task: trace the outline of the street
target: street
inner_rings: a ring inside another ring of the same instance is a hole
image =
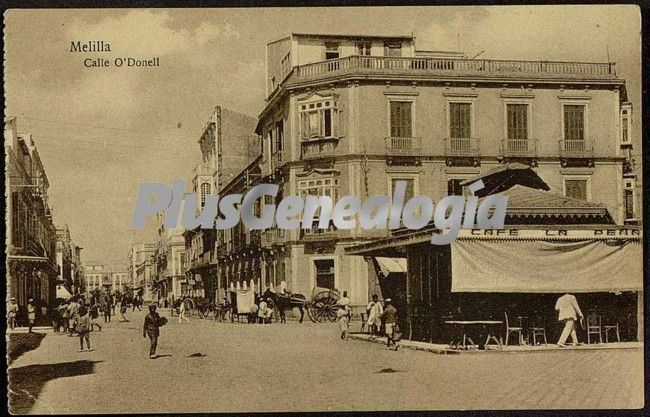
[[[79,339],[49,332],[37,348],[24,354],[12,363],[10,370],[13,411],[20,413],[113,413],[124,412],[147,413],[272,411],[477,409],[598,408],[637,408],[643,405],[643,353],[641,349],[542,352],[526,354],[495,354],[441,355],[404,349],[396,352],[377,344],[355,340],[341,341],[335,324],[296,323],[261,325],[225,323],[197,319],[181,324],[164,309],[160,312],[171,320],[161,331],[157,359],[148,359],[149,340],[142,337],[143,312],[128,312],[129,323],[108,322],[101,332],[92,332],[90,338],[93,351],[78,353]],[[352,323],[352,329],[357,331],[358,323]]]

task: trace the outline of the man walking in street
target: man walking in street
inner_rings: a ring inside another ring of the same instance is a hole
[[[391,342],[393,342],[395,346],[395,350],[397,351],[399,347],[398,343],[393,340],[397,318],[397,311],[393,305],[390,298],[385,299],[385,308],[381,316],[381,317],[385,319],[385,330],[387,337],[387,348],[390,348]]]
[[[10,301],[7,305],[7,327],[12,330],[15,328],[16,324],[16,317],[18,310],[18,306],[16,302],[16,298],[12,296]]]
[[[123,322],[128,322],[130,321],[126,318],[125,314],[127,311],[128,300],[127,300],[126,296],[122,296],[120,300],[120,313],[121,319],[118,321]]]
[[[184,319],[188,322],[190,321],[188,317],[186,317],[186,305],[185,300],[182,300],[179,307],[179,323],[182,323],[183,318]]]
[[[29,333],[33,333],[32,329],[34,325],[36,316],[36,309],[34,304],[34,300],[30,298],[28,302],[27,308],[28,324],[28,331]]]
[[[372,301],[368,304],[367,309],[368,318],[367,322],[371,335],[378,335],[381,327],[381,316],[383,313],[383,308],[381,304],[378,300],[378,296],[376,294],[372,296]]]
[[[76,325],[76,330],[78,334],[80,342],[80,350],[77,352],[83,352],[84,350],[83,342],[85,338],[88,351],[91,351],[89,337],[90,328],[91,324],[88,310],[85,306],[81,306],[79,310],[79,318]]]
[[[558,298],[555,306],[555,310],[558,311],[558,322],[564,322],[564,327],[557,344],[560,348],[566,346],[565,343],[569,335],[571,335],[572,343],[573,346],[579,345],[575,327],[575,323],[578,318],[582,324],[584,317],[580,308],[574,295],[570,294],[565,294]]]
[[[69,336],[73,336],[77,322],[78,318],[79,318],[78,314],[80,306],[77,301],[73,299],[68,306],[68,319],[69,317],[68,324]]]
[[[166,319],[161,317],[156,311],[156,306],[153,304],[149,306],[149,314],[145,316],[143,328],[143,336],[145,339],[148,335],[151,343],[149,355],[150,359],[154,359],[157,357],[156,352],[158,338],[160,333],[159,328],[166,323]]]

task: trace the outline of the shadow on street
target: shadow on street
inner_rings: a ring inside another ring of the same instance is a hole
[[[22,414],[29,413],[31,409],[37,400],[43,387],[47,382],[58,378],[85,375],[93,373],[95,364],[103,361],[97,361],[79,360],[79,361],[51,364],[38,364],[9,369],[9,409],[12,414]]]
[[[35,349],[40,346],[41,342],[45,336],[45,333],[33,332],[35,333],[13,333],[9,335],[8,348],[8,359],[10,364],[23,354]]]

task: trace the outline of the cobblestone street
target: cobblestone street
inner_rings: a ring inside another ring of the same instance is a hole
[[[148,359],[149,340],[141,338],[144,312],[129,312],[130,323],[109,322],[101,332],[91,332],[92,352],[77,353],[79,339],[49,332],[37,348],[22,355],[11,365],[12,391],[16,402],[14,412],[26,413],[142,412],[146,413],[177,412],[368,410],[590,408],[637,408],[643,405],[643,354],[641,349],[565,351],[507,354],[442,355],[410,350],[391,351],[378,344],[354,340],[340,341],[336,325],[291,322],[287,324],[257,325],[222,323],[197,319],[181,324],[172,319],[162,330],[157,359]],[[162,309],[161,313],[169,318],[169,311]]]

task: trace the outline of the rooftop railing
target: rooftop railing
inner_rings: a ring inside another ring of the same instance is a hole
[[[585,78],[612,78],[616,76],[615,63],[564,62],[554,61],[530,61],[448,58],[400,57],[368,56],[359,56],[355,55],[337,59],[318,62],[295,67],[295,77],[299,79],[312,77],[354,69],[397,73],[401,72],[416,73],[444,73],[465,72],[472,75],[479,74],[489,75],[510,74],[514,73],[556,77],[563,76]]]

